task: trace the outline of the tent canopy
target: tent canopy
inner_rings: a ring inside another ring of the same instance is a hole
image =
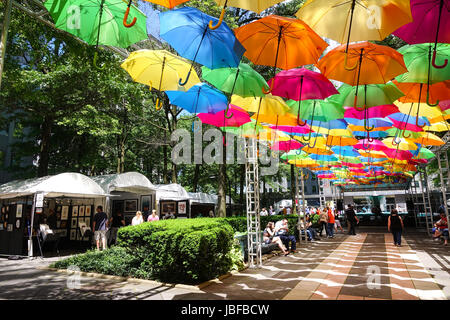
[[[191,203],[206,204],[213,204],[217,205],[218,201],[218,196],[205,193],[194,193],[188,192],[189,195],[191,199]],[[226,204],[230,204],[230,198],[227,194],[226,199]],[[231,204],[234,204],[233,200],[231,198]]]
[[[181,185],[177,184],[168,184],[166,185],[156,185],[156,197],[157,201],[164,200],[170,200],[177,201],[186,200],[190,200],[190,197],[188,193]]]
[[[100,198],[108,196],[99,185],[87,176],[77,173],[63,173],[58,175],[22,180],[15,180],[0,186],[0,199],[7,199],[32,195],[38,192],[44,193],[44,196],[52,198],[57,197],[91,198]]]
[[[136,172],[127,172],[129,173],[113,174],[92,177],[93,180],[101,186],[105,193],[110,193],[115,191],[135,193],[136,194],[142,194],[154,192],[156,188],[150,181],[147,177],[140,173]]]

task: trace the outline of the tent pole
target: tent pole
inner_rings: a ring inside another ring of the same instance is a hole
[[[4,61],[6,51],[7,41],[8,32],[10,21],[11,16],[12,0],[5,0],[5,8],[3,22],[1,37],[0,50],[0,89],[1,87],[1,82],[3,73]]]
[[[28,257],[31,258],[33,257],[33,243],[32,241],[34,220],[35,208],[37,193],[35,193],[33,199],[31,214],[31,219],[29,233],[28,253]]]

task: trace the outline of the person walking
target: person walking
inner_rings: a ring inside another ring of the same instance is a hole
[[[349,225],[349,235],[356,235],[356,230],[355,232],[356,224],[360,222],[359,221],[354,210],[352,205],[348,205],[348,207],[346,211],[345,212],[347,220],[347,222]]]
[[[334,232],[335,218],[333,213],[331,209],[332,208],[327,208],[328,221],[327,225],[328,229],[328,236],[329,238],[333,238],[334,236]]]
[[[132,222],[132,226],[135,226],[143,223],[144,221],[142,216],[142,212],[141,211],[137,211],[135,217],[133,217]]]
[[[339,212],[336,208],[335,211],[334,215],[335,219],[335,230],[337,234],[338,228],[341,230],[341,233],[344,233],[344,231],[340,222],[339,217]]]
[[[153,209],[152,212],[152,214],[148,216],[148,217],[147,221],[149,222],[153,221],[157,221],[159,220],[159,216],[157,214],[155,209]]]
[[[328,220],[328,214],[326,210],[327,209],[321,210],[319,208],[319,225],[320,223],[319,230],[319,235],[322,236],[322,232],[324,228],[326,233],[327,237],[329,235],[327,226]]]
[[[394,245],[401,247],[401,241],[402,231],[404,227],[403,222],[396,209],[392,209],[391,212],[390,216],[388,218],[388,231],[392,233],[393,237]]]
[[[96,242],[97,250],[100,250],[100,241],[101,239],[102,246],[102,250],[105,250],[107,247],[106,235],[108,224],[108,219],[107,214],[103,211],[103,207],[102,206],[98,206],[96,210],[97,210],[97,212],[94,217],[93,222],[94,237]]]
[[[117,235],[119,228],[125,226],[125,221],[122,213],[120,212],[116,212],[111,218],[109,222],[111,226],[110,233],[109,241],[108,245],[111,246],[111,245],[116,243],[117,239]]]

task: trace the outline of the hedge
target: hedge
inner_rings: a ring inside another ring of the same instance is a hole
[[[298,219],[298,215],[275,215],[271,216],[260,216],[261,231],[264,230],[268,222],[276,222],[281,220],[285,218],[288,220],[289,234],[294,235],[296,234]],[[239,216],[237,217],[232,217],[222,218],[229,224],[230,224],[235,232],[247,232],[247,218],[244,216]]]

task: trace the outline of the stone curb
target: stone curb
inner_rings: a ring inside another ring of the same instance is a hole
[[[235,270],[223,275],[219,276],[218,278],[206,281],[197,285],[174,284],[158,282],[153,280],[141,279],[130,277],[126,277],[110,275],[89,272],[85,272],[81,271],[79,274],[82,276],[100,279],[107,279],[119,281],[125,281],[131,283],[136,283],[149,284],[184,289],[194,291],[198,291],[209,286],[210,285],[215,283],[219,283],[223,280],[228,278],[240,272],[245,270],[249,267],[248,263],[245,263],[243,268],[237,271]],[[38,266],[36,269],[68,274],[72,274],[73,272],[66,269],[61,269],[55,268]],[[262,261],[265,261],[275,256],[278,256],[278,254],[272,253],[267,255],[264,255]]]

